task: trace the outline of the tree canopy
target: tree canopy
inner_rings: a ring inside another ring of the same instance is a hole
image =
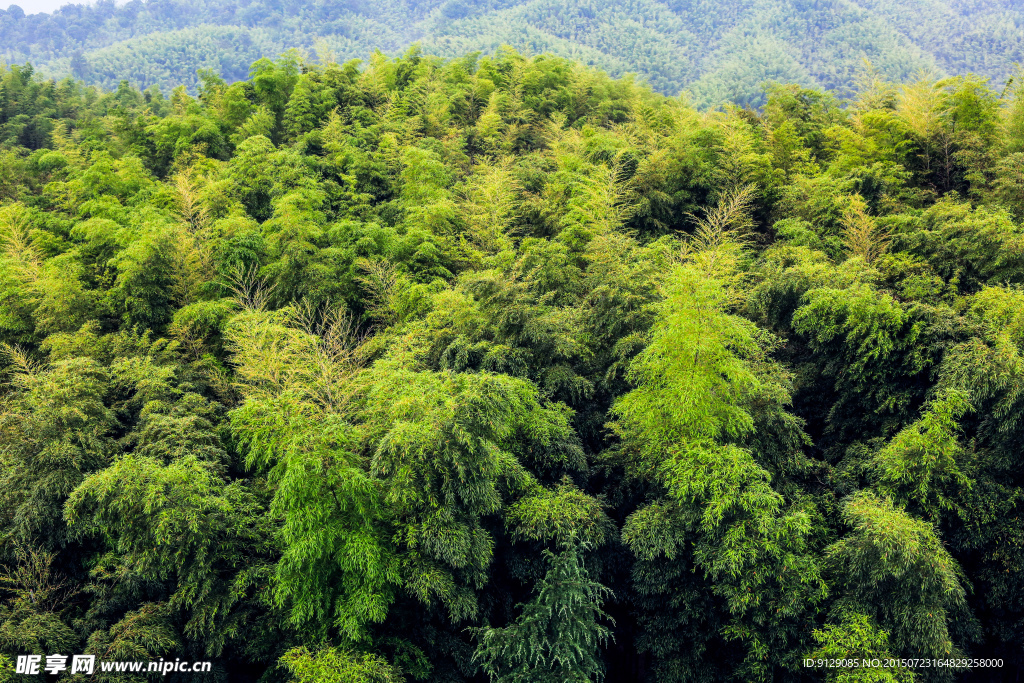
[[[28,65],[0,67],[0,678],[21,654],[92,653],[104,660],[210,659],[209,675],[170,673],[166,680],[362,683],[836,681],[1012,681],[1024,667],[1024,254],[1024,87],[994,90],[978,75],[893,82],[866,66],[851,96],[792,84],[767,86],[762,110],[725,106],[708,111],[551,54],[527,57],[508,49],[445,60],[415,48],[395,59],[377,53],[367,62],[308,61],[295,53],[256,61],[239,83],[203,70],[197,95],[44,79]],[[850,669],[806,666],[805,660],[925,659],[945,665]]]

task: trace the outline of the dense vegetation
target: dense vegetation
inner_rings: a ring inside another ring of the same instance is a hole
[[[0,649],[7,661],[21,653],[93,652],[105,659],[213,659],[218,670],[209,679],[324,682],[595,681],[891,681],[1016,680],[1024,661],[1024,132],[1024,88],[995,92],[974,76],[894,85],[868,70],[851,102],[795,85],[772,87],[763,111],[733,108],[708,113],[561,58],[501,53],[446,61],[413,50],[400,59],[310,65],[292,55],[254,63],[249,80],[230,84],[205,71],[198,97],[42,80],[24,65],[0,70]],[[1003,669],[814,669],[802,658],[1002,658]]]
[[[877,65],[890,80],[912,80],[920,68],[941,75],[974,72],[1003,83],[1015,62],[1024,61],[1024,10],[1016,0],[629,0],[347,0],[343,2],[260,0],[136,0],[116,6],[114,0],[101,0],[93,5],[69,5],[52,14],[27,15],[15,5],[0,13],[0,58],[12,63],[29,62],[55,76],[71,75],[113,90],[123,78],[143,89],[156,84],[166,91],[183,82],[195,91],[197,68],[212,69],[229,81],[246,79],[248,66],[261,57],[275,57],[288,48],[315,50],[339,60],[368,57],[377,48],[396,54],[418,40],[425,51],[455,59],[476,50],[492,54],[504,43],[529,53],[549,52],[593,65],[618,76],[636,72],[656,90],[675,97],[684,88],[692,91],[695,104],[707,106],[728,102],[762,104],[760,84],[768,79],[848,94],[864,58]]]

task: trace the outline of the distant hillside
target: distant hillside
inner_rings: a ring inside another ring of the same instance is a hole
[[[888,77],[905,81],[921,68],[938,74],[974,72],[1001,82],[1024,56],[1024,10],[1016,0],[632,0],[362,0],[291,2],[280,0],[213,0],[201,3],[184,0],[136,0],[120,6],[108,0],[90,6],[70,5],[52,14],[25,15],[16,5],[0,12],[0,60],[28,62],[55,76],[71,74],[111,89],[124,78],[141,87],[195,85],[197,68],[212,68],[232,79],[245,79],[250,64],[263,55],[272,57],[289,48],[329,50],[338,59],[366,58],[376,49],[395,54],[418,40],[426,51],[449,57],[477,50],[492,52],[505,43],[531,53],[550,52],[587,62],[618,76],[633,71],[659,91],[670,94],[690,89],[697,104],[726,101],[757,104],[765,80],[790,81],[842,91],[850,86],[866,56]]]

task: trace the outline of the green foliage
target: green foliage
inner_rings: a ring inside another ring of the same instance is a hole
[[[535,587],[536,596],[523,607],[522,613],[513,623],[503,628],[483,628],[476,631],[480,641],[475,655],[490,680],[499,683],[527,682],[552,683],[560,681],[584,682],[603,679],[603,666],[594,653],[610,636],[610,629],[599,622],[608,618],[601,608],[611,591],[590,578],[582,558],[581,547],[572,545],[557,555],[545,550],[548,571]]]
[[[828,624],[825,628],[813,631],[813,636],[819,647],[808,655],[811,659],[851,660],[859,663],[891,659],[888,633],[874,625],[868,617],[862,614],[850,613],[844,615],[839,624]],[[904,666],[874,667],[829,667],[825,679],[831,683],[911,683],[915,678],[912,670]]]
[[[899,650],[926,653],[935,657],[952,655],[955,650],[948,631],[948,616],[964,605],[966,593],[962,585],[962,570],[942,545],[931,525],[908,515],[886,500],[865,491],[846,501],[843,507],[844,520],[854,531],[828,548],[827,557],[834,571],[843,578],[838,582],[841,593],[840,604],[845,608],[872,616],[889,631],[894,647]]]
[[[800,617],[802,606],[822,600],[827,590],[806,542],[811,522],[805,510],[785,508],[785,498],[772,488],[770,475],[749,450],[738,445],[755,430],[754,404],[785,404],[788,393],[767,357],[775,341],[749,321],[728,312],[735,300],[737,243],[715,226],[715,215],[698,233],[698,249],[667,275],[662,310],[646,349],[632,362],[630,372],[638,386],[616,403],[617,429],[627,448],[638,450],[635,476],[652,476],[665,497],[634,512],[624,523],[623,539],[640,560],[633,581],[649,581],[659,557],[689,565],[702,573],[729,616],[721,635],[746,645],[746,657],[733,665],[757,678],[770,676],[769,649],[794,636],[785,622]],[[672,591],[670,583],[661,586],[637,585],[636,590],[647,595]],[[690,633],[688,648],[708,640],[708,634]],[[766,608],[772,612],[771,626],[757,614]]]
[[[0,642],[7,653],[15,654],[71,650],[80,644],[78,636],[68,623],[70,615],[65,602],[76,590],[59,576],[53,566],[54,554],[23,547],[15,551],[13,567],[9,565],[0,577],[0,583],[7,599],[0,611]]]
[[[8,349],[10,360],[17,363],[13,383],[16,389],[8,395],[4,413],[3,499],[4,517],[9,521],[4,531],[10,541],[55,550],[67,544],[69,534],[61,518],[62,506],[74,489],[82,483],[84,475],[107,465],[109,446],[108,433],[113,425],[113,413],[104,403],[108,379],[107,370],[91,358],[78,358],[59,361],[51,368],[40,368],[18,350]]]
[[[792,83],[768,87],[762,111],[729,107],[703,114],[685,101],[550,55],[527,58],[511,49],[448,60],[412,48],[403,57],[340,65],[327,56],[376,40],[370,9],[346,6],[337,15],[354,19],[346,47],[325,42],[319,64],[292,53],[232,71],[202,70],[195,94],[45,81],[28,66],[0,67],[0,668],[20,654],[88,652],[109,660],[212,659],[211,679],[330,681],[610,680],[640,683],[744,681],[953,681],[974,675],[953,667],[812,669],[805,658],[1002,658],[1007,676],[1023,668],[1024,616],[1024,265],[1021,261],[1019,91],[995,92],[976,76],[895,84],[869,64],[857,75],[825,49],[815,52],[837,81],[859,83],[852,99]],[[561,21],[582,8],[447,3],[394,12],[392,34],[443,16],[454,33],[470,25],[482,37],[498,11],[511,32],[526,13],[532,26]],[[721,41],[757,51],[778,75],[810,74],[745,23],[768,6],[749,1],[714,16],[738,29]],[[673,16],[712,31],[708,2],[658,8],[674,37],[697,46]],[[615,39],[640,34],[617,6],[578,12],[580,36],[616,16]],[[740,52],[712,55],[718,73],[764,74]],[[878,3],[860,3],[920,39],[927,35]],[[689,47],[686,60],[657,63],[681,77],[700,66]],[[299,6],[279,16],[282,32],[301,25],[311,10]],[[127,9],[102,4],[79,11],[118,18]],[[158,4],[147,3],[134,16],[154,27]],[[854,31],[839,7],[831,31]],[[100,70],[91,51],[74,68]],[[707,78],[694,92],[717,93]]]
[[[258,500],[240,481],[225,485],[216,475],[213,464],[199,461],[194,455],[184,455],[165,466],[150,458],[127,456],[82,483],[67,504],[67,515],[72,528],[84,535],[97,535],[118,541],[102,564],[106,578],[124,581],[170,581],[175,589],[167,598],[167,609],[188,614],[181,636],[202,647],[207,655],[220,656],[228,640],[241,638],[252,611],[243,603],[250,584],[266,573],[268,559],[273,556],[274,547],[268,541],[272,533]],[[116,592],[119,586],[109,585],[106,590]]]
[[[313,652],[303,646],[289,651],[281,658],[281,664],[291,673],[291,683],[399,683],[405,680],[398,672],[383,659],[375,655],[359,655],[333,648],[323,648]]]
[[[957,438],[959,430],[957,421],[972,408],[963,392],[950,391],[931,404],[921,419],[902,430],[876,455],[873,466],[879,474],[881,486],[903,503],[912,500],[916,507],[932,518],[936,517],[939,510],[947,510],[956,505],[958,491],[954,487],[970,486],[970,481],[962,472],[957,460],[964,460],[963,450]]]

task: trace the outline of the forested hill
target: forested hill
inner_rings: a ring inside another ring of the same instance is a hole
[[[765,108],[707,111],[553,56],[526,58],[512,51],[445,61],[414,51],[399,59],[373,58],[364,66],[259,60],[249,80],[230,85],[206,72],[197,98],[43,80],[25,66],[0,68],[0,681],[18,655],[92,652],[102,661],[213,661],[210,677],[181,674],[146,680],[324,683],[597,683],[778,682],[915,683],[1019,680],[1024,658],[1024,87],[995,92],[975,77],[894,84],[868,73],[852,101],[793,85],[771,88]],[[887,662],[886,668],[832,668],[817,661]]]
[[[418,40],[427,52],[453,57],[479,50],[492,53],[504,43],[529,53],[549,52],[595,65],[614,75],[637,73],[657,91],[673,95],[690,88],[698,104],[763,102],[761,87],[763,81],[790,82],[848,92],[865,56],[892,79],[905,80],[922,68],[938,75],[976,73],[1002,83],[1016,61],[1024,61],[1024,8],[1014,0],[590,0],[350,0],[343,1],[137,0],[121,5],[105,0],[92,5],[70,5],[53,14],[26,15],[15,6],[0,12],[0,58],[14,64],[29,61],[52,75],[73,75],[113,89],[123,78],[143,89],[156,83],[167,92],[177,84],[196,85],[196,69],[212,69],[230,81],[247,78],[249,64],[263,56],[274,58],[290,47],[333,52],[336,59],[367,58],[375,48],[396,55]]]

